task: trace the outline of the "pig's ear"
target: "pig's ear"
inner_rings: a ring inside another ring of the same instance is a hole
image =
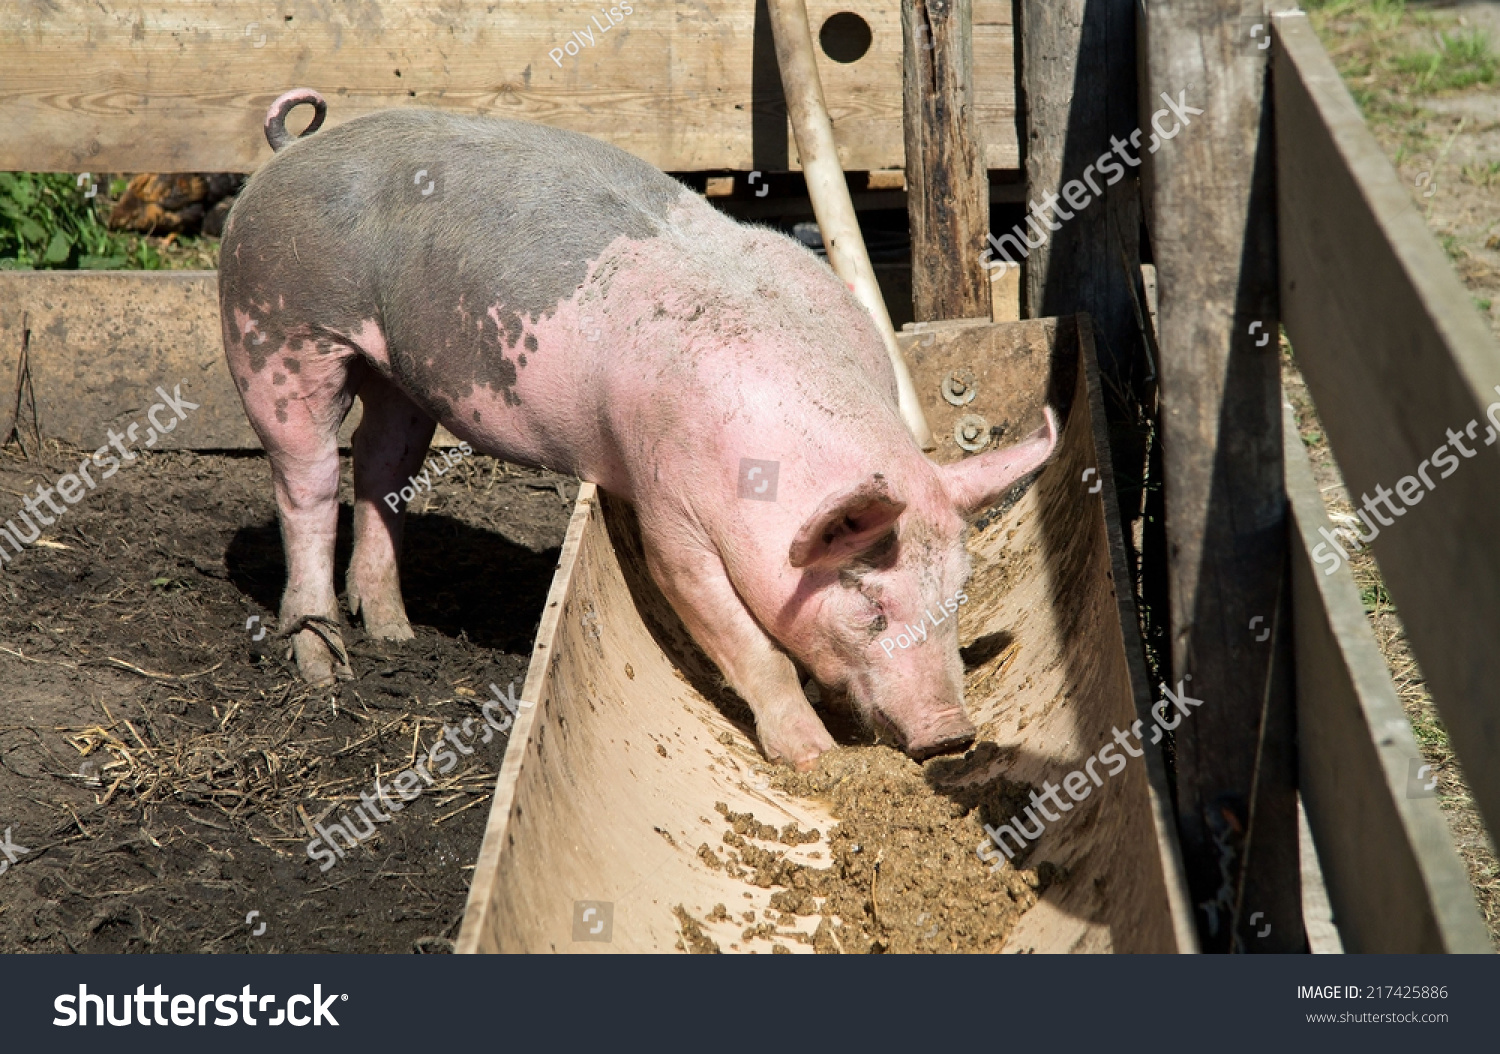
[[[966,518],[974,515],[1001,498],[1014,483],[1044,465],[1055,451],[1058,435],[1057,421],[1051,407],[1044,407],[1045,426],[1015,445],[943,466],[941,470],[944,485],[958,514]]]
[[[789,549],[788,559],[792,567],[798,568],[839,559],[863,550],[884,536],[906,508],[906,503],[895,496],[886,477],[879,472],[843,492],[836,493],[827,498],[799,529]]]

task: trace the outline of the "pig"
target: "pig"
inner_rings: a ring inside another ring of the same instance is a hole
[[[382,500],[419,473],[437,422],[483,454],[582,478],[635,506],[649,572],[694,639],[753,712],[764,756],[805,770],[834,743],[801,687],[804,672],[917,759],[963,749],[976,735],[965,709],[954,605],[970,572],[963,536],[967,521],[1049,460],[1058,438],[1055,415],[1023,442],[940,467],[925,455],[900,418],[895,373],[874,321],[824,261],[782,233],[728,219],[690,189],[628,153],[583,135],[530,123],[413,109],[381,111],[295,140],[284,128],[288,111],[303,102],[327,112],[318,94],[302,88],[275,101],[265,122],[274,157],[250,178],[227,219],[218,278],[226,363],[269,460],[289,573],[279,613],[301,676],[317,684],[349,676],[333,576],[339,481],[337,430],[358,395],[364,414],[354,438],[354,545],[345,585],[348,608],[375,639],[411,639],[398,573],[405,510]]]

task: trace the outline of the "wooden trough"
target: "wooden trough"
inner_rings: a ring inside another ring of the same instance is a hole
[[[827,833],[834,820],[819,802],[795,798],[773,787],[748,727],[718,695],[712,668],[691,643],[644,570],[629,509],[586,484],[578,498],[525,683],[523,709],[503,762],[458,946],[460,952],[669,951],[680,944],[679,908],[701,921],[717,902],[762,914],[774,891],[750,885],[698,859],[699,845],[720,841],[715,802],[779,827],[790,821]],[[1059,455],[1014,502],[969,532],[975,570],[959,629],[968,662],[966,704],[982,735],[1000,749],[987,774],[1023,783],[1059,782],[1120,729],[1145,716],[1150,704],[1130,591],[1114,588],[1126,575],[1089,324],[1080,316],[1000,325],[949,323],[901,337],[943,462],[964,455],[953,438],[957,419],[975,413],[1015,437],[1038,424],[1044,398],[1067,410]],[[1155,748],[1147,751],[1042,835],[1025,866],[1051,861],[1065,875],[1018,921],[1005,946],[1012,951],[1190,951],[1195,945]],[[612,905],[611,940],[575,940],[576,904],[586,901]],[[952,407],[940,395],[944,377],[956,369],[972,370],[977,397],[964,407]],[[742,922],[703,923],[720,948],[770,951],[767,940],[741,941]],[[818,866],[807,854],[822,843],[789,850],[792,859]],[[976,884],[986,866],[973,859]]]

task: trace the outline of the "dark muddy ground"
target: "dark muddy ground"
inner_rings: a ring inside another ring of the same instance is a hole
[[[448,727],[478,716],[489,685],[521,684],[577,484],[475,456],[451,471],[409,518],[403,580],[416,640],[392,645],[345,629],[357,680],[319,691],[298,683],[272,634],[284,572],[267,465],[261,456],[147,455],[102,483],[0,570],[0,835],[9,832],[0,880],[0,952],[438,952],[452,950],[506,737],[471,741],[473,751],[326,873],[307,854],[311,824],[339,819],[378,778],[400,773]],[[81,459],[56,448],[29,462],[12,448],[0,452],[0,518],[12,517],[39,484],[51,485]],[[342,510],[338,581],[348,560],[348,504]],[[344,495],[352,493],[346,457]]]

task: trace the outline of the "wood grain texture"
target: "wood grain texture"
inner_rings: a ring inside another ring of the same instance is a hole
[[[1029,200],[1041,204],[1077,178],[1111,147],[1110,135],[1127,138],[1137,125],[1135,4],[1128,0],[1019,0],[1017,34],[1024,107],[1021,117]],[[1131,387],[1130,379],[1140,367],[1128,281],[1120,262],[1121,246],[1133,263],[1138,257],[1139,210],[1135,168],[1113,187],[1095,177],[1104,194],[1065,220],[1054,218],[1058,231],[1033,221],[1046,240],[1026,257],[1023,300],[1026,317],[1052,317],[1087,311],[1094,320],[1104,374],[1111,381]]]
[[[1276,285],[1275,202],[1269,111],[1263,108],[1266,55],[1247,35],[1245,17],[1260,11],[1259,0],[1227,5],[1216,0],[1146,0],[1141,144],[1152,203],[1150,234],[1158,281],[1159,363],[1171,615],[1170,644],[1174,680],[1185,679],[1205,705],[1177,732],[1175,755],[1178,819],[1205,950],[1300,951],[1304,946],[1300,900],[1288,619],[1285,614],[1286,518],[1282,462],[1279,351],[1274,334]],[[1248,325],[1253,319],[1270,332],[1262,347]],[[1271,626],[1280,630],[1263,642],[1258,638]],[[1175,116],[1163,96],[1183,109]]]
[[[180,384],[184,398],[199,405],[176,427],[152,445],[152,449],[260,449],[260,442],[248,422],[224,360],[219,314],[216,272],[188,271],[0,271],[0,391],[0,438],[9,431],[14,405],[14,383],[23,322],[31,330],[29,363],[41,434],[89,451],[104,443],[109,429],[124,430],[134,422],[143,441],[149,427],[145,414],[161,398],[153,393],[159,384],[170,394]],[[362,415],[358,400],[338,433],[345,448]],[[433,445],[454,446],[458,441],[440,426]]]
[[[753,169],[766,159],[793,159],[774,62],[760,42],[762,5],[722,2],[672,6],[632,2],[629,15],[615,2],[596,7],[528,0],[482,5],[433,0],[369,0],[355,4],[285,0],[270,8],[258,0],[53,0],[0,6],[0,170],[101,171],[251,171],[271,156],[260,126],[269,102],[291,86],[315,87],[330,100],[329,127],[386,107],[418,105],[537,121],[603,138],[666,170]],[[868,53],[853,63],[819,59],[844,167],[855,171],[903,167],[899,0],[810,0],[814,37],[830,15],[852,9],[869,23],[873,39]],[[1007,3],[987,0],[977,36],[979,106],[992,168],[1016,168],[1012,42]],[[578,54],[554,56],[572,40]]]
[[[1291,409],[1285,408],[1286,489],[1292,511],[1292,578],[1295,631],[1299,784],[1343,947],[1351,953],[1491,952],[1490,940],[1436,798],[1418,795],[1426,780],[1414,780],[1411,762],[1422,757],[1368,622],[1358,587],[1346,564],[1331,575],[1310,556],[1331,526]]]
[[[1500,350],[1391,165],[1367,129],[1330,61],[1303,18],[1277,18],[1274,46],[1282,317],[1350,495],[1380,495],[1411,475],[1412,505],[1391,497],[1400,519],[1387,512],[1371,545],[1476,802],[1490,830],[1500,830],[1500,712],[1494,702],[1500,680],[1500,650],[1495,647],[1500,595],[1500,447],[1493,438],[1500,425]],[[1443,446],[1445,465],[1425,466]],[[1453,435],[1473,457],[1458,454]],[[1432,488],[1416,478],[1426,468]]]
[[[984,243],[989,230],[988,180],[974,107],[972,17],[971,0],[904,0],[902,6],[906,175],[913,270],[913,300],[916,319],[927,321],[991,315],[989,277],[979,264],[975,247]]]

